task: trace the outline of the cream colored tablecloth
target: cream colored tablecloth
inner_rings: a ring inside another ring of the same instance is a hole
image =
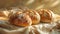
[[[55,17],[54,22],[50,23],[52,24],[48,23],[42,23],[38,24],[25,27],[20,27],[9,24],[9,22],[7,21],[0,20],[0,34],[60,34],[60,20],[60,16],[58,15],[54,14],[56,15],[56,19]],[[57,16],[59,16],[58,18]]]

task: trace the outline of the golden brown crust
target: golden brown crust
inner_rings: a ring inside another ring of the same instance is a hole
[[[3,11],[0,11],[0,17],[8,17],[9,13],[9,11],[7,10]]]
[[[10,18],[4,17],[0,17],[0,20],[8,20]]]
[[[10,16],[10,20],[9,20],[11,24],[13,24],[19,26],[29,26],[33,23],[32,22],[30,18],[27,14],[23,13],[17,13],[19,14],[15,13],[14,15]]]
[[[8,20],[9,19],[8,16],[9,12],[6,10],[2,11],[4,10],[0,11],[0,20]]]
[[[39,9],[37,12],[40,14],[41,18],[41,22],[52,22],[53,16],[53,12],[49,10],[43,9]]]
[[[38,24],[40,21],[40,15],[38,14],[39,13],[34,10],[25,10],[24,12],[29,15],[32,21],[32,24]]]
[[[32,24],[37,24],[41,22],[39,21],[44,22],[52,22],[53,21],[53,17],[55,17],[53,12],[50,10],[44,9],[40,9],[36,11],[36,10],[27,9],[25,10],[16,10],[18,11],[12,10],[12,12],[10,14],[6,11],[7,12],[1,12],[0,16],[3,15],[1,16],[8,16],[6,15],[9,14],[9,17],[8,15],[9,21],[10,23],[18,26],[28,26]],[[0,17],[0,19],[1,20],[7,20],[7,18],[3,17]],[[7,14],[6,14],[6,13],[7,13]]]
[[[0,11],[0,17],[4,17],[6,15],[4,13]]]

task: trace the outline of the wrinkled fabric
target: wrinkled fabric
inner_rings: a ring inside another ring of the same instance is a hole
[[[8,21],[1,21],[0,19],[0,34],[60,34],[60,27],[59,29],[60,25],[59,27],[60,23],[60,20],[56,22],[54,22],[51,24],[44,24],[42,23],[35,25],[24,27],[19,27],[9,24]],[[2,9],[6,8],[9,9],[9,7],[24,7],[22,8],[26,7],[32,9],[37,9],[35,10],[43,8],[45,9],[49,9],[53,11],[55,13],[60,15],[60,0],[0,0],[0,8],[4,8]],[[55,18],[58,19],[60,18]],[[56,21],[56,20],[55,19],[55,21]]]
[[[7,21],[1,21],[0,19],[0,34],[57,34],[58,33],[59,34],[60,33],[60,29],[57,28],[60,27],[60,26],[57,26],[60,24],[60,20],[55,23],[51,24],[46,23],[42,23],[35,25],[24,27],[20,27],[9,24]]]

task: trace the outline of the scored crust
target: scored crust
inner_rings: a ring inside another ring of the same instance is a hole
[[[30,17],[32,21],[32,24],[38,24],[40,21],[40,16],[37,11],[33,10],[25,10],[24,13],[28,14]]]
[[[16,13],[10,16],[10,20],[9,20],[11,24],[13,24],[19,26],[29,26],[33,23],[32,22],[30,18],[27,14],[23,13]]]
[[[54,13],[50,10],[44,9],[40,9],[36,11],[40,14],[41,18],[41,22],[48,22],[48,23],[52,22],[54,17]]]

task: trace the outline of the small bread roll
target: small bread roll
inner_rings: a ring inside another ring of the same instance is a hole
[[[0,10],[0,17],[5,16]]]
[[[29,15],[32,21],[32,24],[38,24],[40,21],[40,15],[38,14],[39,13],[34,10],[25,10],[24,12]]]
[[[8,20],[8,16],[9,14],[8,10],[3,10],[5,11],[1,10],[0,13],[0,20]]]
[[[50,10],[43,9],[39,9],[37,12],[40,14],[41,18],[41,22],[52,22],[53,21],[54,13]]]
[[[26,15],[28,14],[17,12],[19,13],[16,13],[12,15],[11,15],[9,20],[11,24],[13,24],[17,26],[30,26],[32,24],[31,17],[30,19],[29,15]]]
[[[5,11],[0,11],[0,17],[8,17],[9,13],[9,11],[7,10],[3,10]]]
[[[8,20],[8,18],[6,17],[0,17],[0,20]]]

